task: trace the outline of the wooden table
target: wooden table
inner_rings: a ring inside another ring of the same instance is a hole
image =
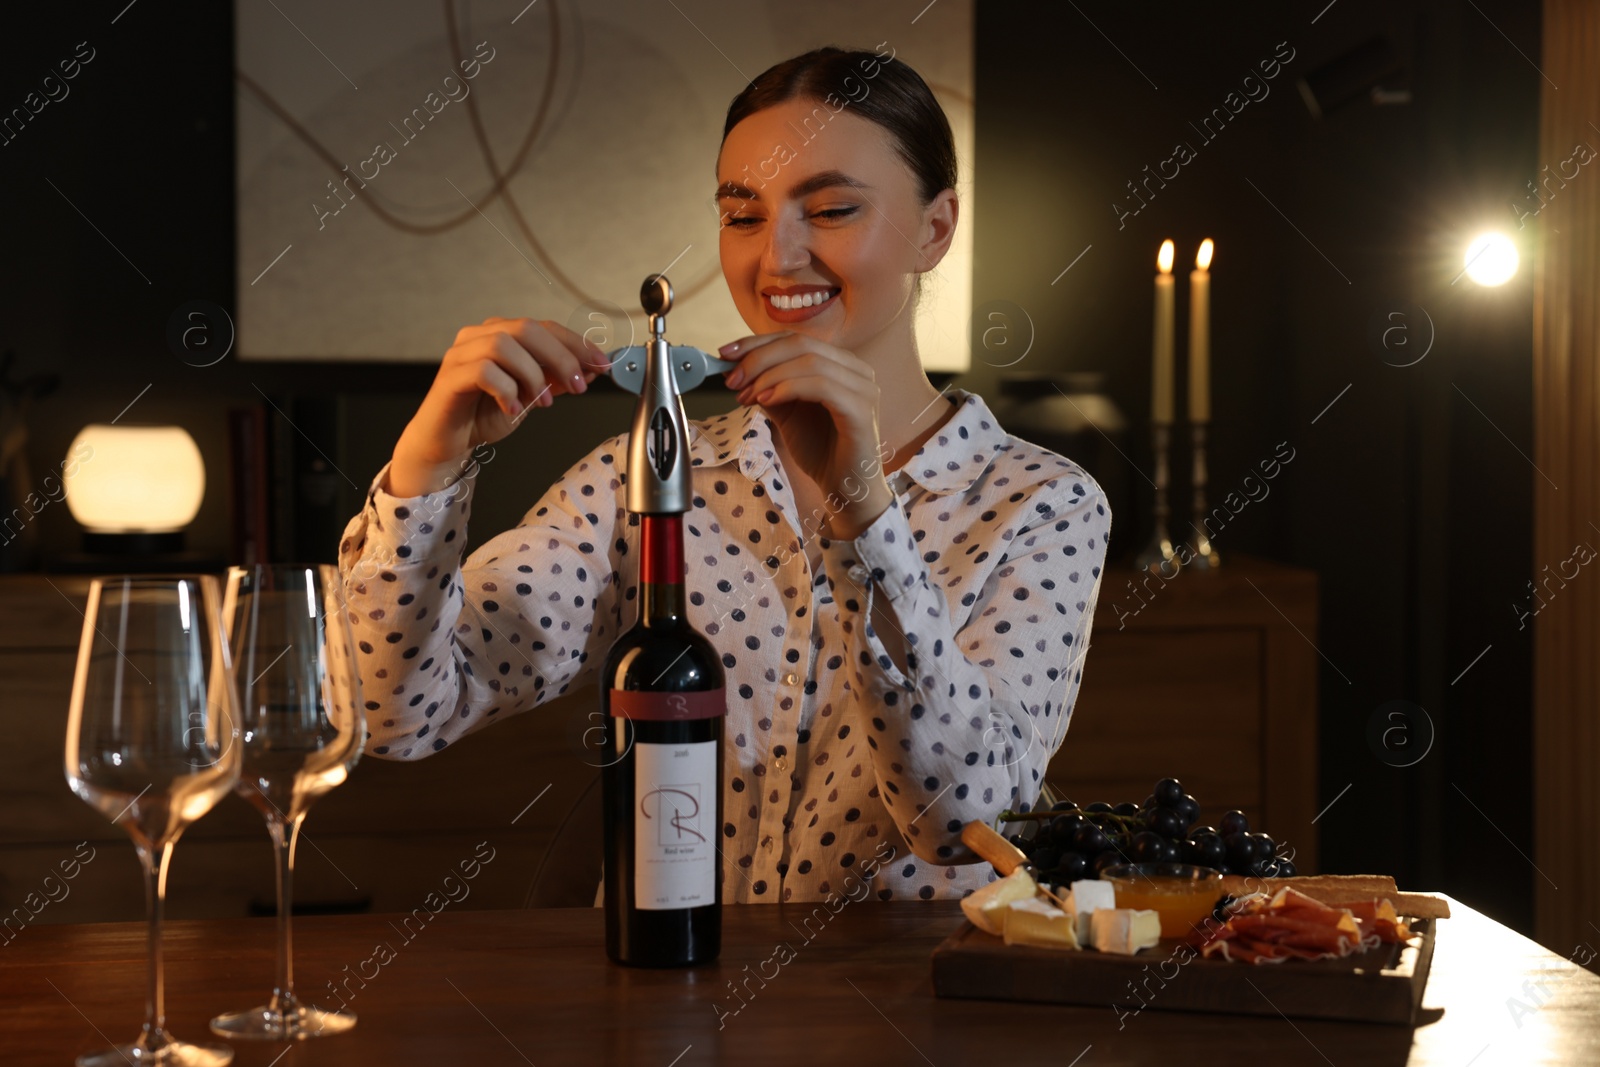
[[[234,1043],[239,1067],[308,1064],[634,1065],[676,1067],[710,1064],[1004,1065],[1225,1064],[1439,1065],[1443,1067],[1600,1063],[1600,978],[1458,902],[1441,928],[1421,1026],[1409,1027],[1145,1011],[1120,1026],[1111,1007],[1079,1008],[934,998],[931,986],[929,952],[962,922],[956,902],[847,902],[825,925],[814,919],[809,942],[800,923],[811,910],[797,905],[746,905],[727,909],[721,960],[695,970],[651,971],[618,967],[605,959],[601,910],[457,911],[448,905],[408,942],[396,929],[401,916],[318,916],[296,920],[300,992],[327,1006],[326,981],[364,971],[365,989],[349,980],[359,1024],[350,1034],[294,1046]],[[140,923],[29,926],[0,951],[0,1059],[6,1064],[69,1064],[76,1054],[137,1033],[143,1011],[145,932]],[[272,970],[273,925],[270,919],[174,921],[167,930],[169,1026],[184,1040],[207,1039],[210,1015],[260,1002]],[[760,972],[771,979],[751,978],[744,1008],[727,985]],[[387,964],[367,963],[381,942],[395,953]],[[774,950],[786,940],[795,954],[782,965]]]

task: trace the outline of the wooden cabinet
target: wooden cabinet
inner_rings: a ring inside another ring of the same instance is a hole
[[[1231,807],[1245,811],[1253,825],[1295,848],[1295,861],[1303,873],[1316,872],[1317,726],[1317,578],[1312,572],[1234,555],[1217,571],[1180,570],[1168,580],[1128,570],[1106,572],[1103,580],[1079,698],[1064,741],[1046,775],[1053,789],[1079,802],[1142,800],[1159,777],[1175,776],[1201,801],[1204,821],[1213,821]]]
[[[472,907],[521,907],[555,830],[598,771],[585,763],[578,743],[594,698],[591,689],[501,723],[417,764],[362,758],[347,782],[312,808],[297,849],[296,900],[303,911],[411,911],[484,842],[495,850],[495,858],[470,885]],[[144,889],[134,850],[126,834],[72,794],[64,778],[63,749],[72,680],[88,587],[88,578],[32,575],[0,575],[0,860],[0,922],[0,943],[31,923],[131,920],[144,916]],[[273,854],[262,818],[240,798],[231,795],[185,832],[174,852],[168,887],[168,914],[177,917],[220,917],[275,913]],[[61,891],[60,862],[73,859],[80,842],[88,842],[94,856]],[[24,904],[32,893],[36,908],[48,890],[57,897],[33,913]]]

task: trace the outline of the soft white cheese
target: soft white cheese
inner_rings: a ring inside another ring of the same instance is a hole
[[[1076,925],[1074,916],[1042,899],[1034,898],[1014,901],[1007,907],[1003,931],[1004,940],[1006,945],[1022,944],[1050,948],[1077,950],[1081,946],[1076,936]]]
[[[1091,879],[1074,881],[1071,885],[1066,901],[1066,910],[1075,914],[1076,922],[1076,935],[1081,945],[1091,944],[1091,916],[1097,910],[1115,908],[1115,888],[1111,882]]]
[[[962,910],[974,926],[991,934],[1000,935],[1003,929],[1007,906],[1014,901],[1034,898],[1039,890],[1036,883],[1025,868],[1018,867],[1008,876],[992,882],[961,899]]]
[[[1154,910],[1100,909],[1093,913],[1091,920],[1092,944],[1098,951],[1131,955],[1145,948],[1156,946],[1160,939],[1160,914]]]

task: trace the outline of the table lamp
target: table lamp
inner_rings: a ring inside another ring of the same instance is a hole
[[[87,563],[93,560],[122,569],[139,569],[137,562],[174,563],[184,552],[184,529],[197,515],[205,490],[204,463],[194,439],[179,426],[89,424],[74,438],[62,467],[67,503],[71,514],[83,528],[83,555],[72,562]]]

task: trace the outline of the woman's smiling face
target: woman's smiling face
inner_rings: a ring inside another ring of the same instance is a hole
[[[798,97],[747,116],[728,132],[719,157],[717,175],[721,265],[737,308],[753,334],[792,330],[852,351],[859,348],[908,310],[917,270],[933,266],[919,247],[931,238],[913,174],[893,148],[892,134],[872,121],[809,98]],[[792,294],[797,303],[789,309],[771,299],[776,294]],[[936,241],[941,256],[949,241]],[[802,296],[815,303],[801,308]],[[798,130],[812,138],[803,144]]]

